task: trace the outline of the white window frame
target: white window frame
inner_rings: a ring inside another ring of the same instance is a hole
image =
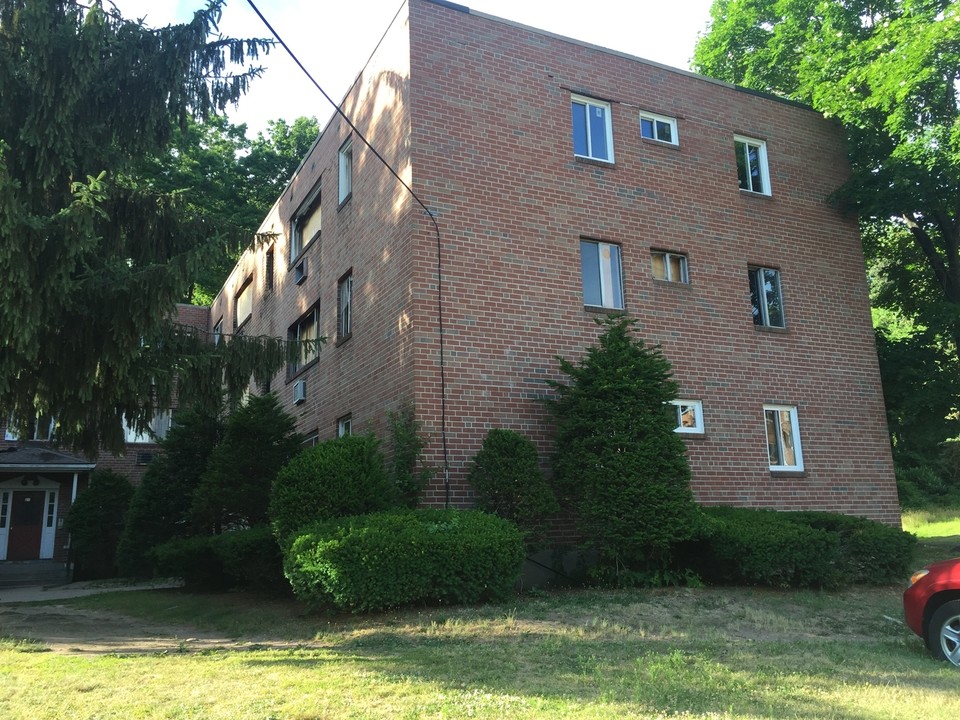
[[[295,264],[297,259],[304,250],[316,240],[320,238],[322,231],[322,195],[321,191],[322,177],[299,206],[291,218],[290,223],[290,252],[288,260],[291,267]],[[312,228],[309,237],[305,237],[304,233],[308,228]]]
[[[222,315],[214,326],[213,331],[213,342],[214,346],[219,345],[223,337],[223,318]]]
[[[640,121],[640,130],[642,138],[666,144],[677,146],[679,142],[677,126],[677,122],[675,118],[647,112],[641,112],[639,117]],[[660,130],[657,123],[667,124],[670,129],[670,139],[664,139],[660,137]],[[644,121],[648,121],[651,125],[652,136],[644,134]]]
[[[611,103],[584,96],[571,95],[571,115],[573,105],[580,105],[585,107],[586,127],[586,143],[587,149],[586,154],[576,153],[576,138],[572,137],[575,157],[582,157],[602,162],[614,164],[614,149],[612,127],[612,110]],[[604,157],[594,154],[590,129],[592,118],[590,108],[600,108],[604,110],[605,135],[609,157]]]
[[[583,299],[585,307],[598,307],[611,310],[623,310],[625,306],[623,284],[622,266],[623,262],[621,246],[613,243],[608,243],[587,238],[580,238],[581,264],[581,276]],[[601,301],[600,305],[587,302],[586,291],[587,287],[583,267],[583,258],[587,246],[591,247],[591,252],[596,251],[600,272],[599,278]],[[616,248],[617,263],[613,263],[613,254],[610,248]]]
[[[738,182],[742,191],[767,196],[771,195],[771,186],[768,166],[766,141],[739,135],[734,135],[734,142],[737,164]],[[757,170],[760,180],[761,187],[759,189],[755,187],[750,159],[750,151],[754,147],[757,151]],[[743,166],[746,170],[745,178],[740,178],[740,170]]]
[[[45,442],[49,441],[53,438],[55,426],[55,419],[51,416],[37,416],[34,423],[30,441]],[[20,439],[15,429],[16,419],[12,416],[8,419],[3,438],[7,441],[17,441]],[[40,432],[42,428],[46,429],[45,433]],[[44,418],[48,418],[48,422],[44,423]]]
[[[353,165],[353,141],[352,137],[346,140],[339,150],[338,155],[338,203],[341,205],[347,201],[352,195]]]
[[[155,444],[160,440],[165,439],[173,423],[172,412],[170,409],[157,411],[150,423],[148,431],[143,433],[137,432],[136,428],[129,426],[124,418],[125,443],[129,444]]]
[[[244,283],[235,295],[234,329],[244,326],[252,317],[254,300],[254,289],[251,276]]]
[[[785,329],[786,325],[781,274],[779,270],[775,268],[756,266],[748,266],[748,287],[756,281],[757,291],[757,303],[754,303],[754,294],[752,288],[750,289],[751,299],[751,312],[755,326]],[[780,310],[780,324],[774,324],[770,319],[770,304],[767,299],[765,274],[769,272],[776,274],[776,289]]]
[[[764,431],[767,443],[768,462],[770,471],[783,471],[796,472],[803,471],[804,467],[799,426],[797,407],[790,405],[764,404],[763,409]],[[782,424],[782,413],[788,413],[790,426],[789,431],[789,436],[794,456],[794,463],[788,465],[785,461],[787,454],[786,449],[783,444],[784,438],[784,430]],[[781,463],[775,463],[770,450],[775,444]],[[771,428],[774,433],[771,438]],[[773,419],[773,427],[770,426]]]
[[[689,274],[688,259],[686,254],[656,250],[651,251],[652,272],[655,279],[667,282],[689,284]],[[673,258],[679,259],[680,271],[680,277],[674,277],[671,261]],[[656,258],[663,258],[663,277],[657,276],[656,263]]]
[[[352,336],[352,297],[353,275],[352,269],[338,279],[337,300],[337,336],[338,342],[348,339]]]
[[[342,438],[352,434],[352,414],[348,414],[343,416],[337,420],[337,437]]]
[[[703,434],[704,430],[702,402],[698,400],[684,399],[676,399],[669,402],[676,408],[676,416],[677,424],[674,431],[683,434]],[[682,415],[692,410],[694,419],[694,424],[685,426],[682,422]]]
[[[288,330],[288,340],[295,341],[316,340],[320,339],[319,328],[319,302],[302,316]],[[301,348],[301,355],[299,361],[289,365],[289,374],[292,377],[319,357],[319,348]]]

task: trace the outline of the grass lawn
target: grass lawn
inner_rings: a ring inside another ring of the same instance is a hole
[[[960,715],[960,671],[929,658],[921,642],[900,623],[902,586],[826,593],[735,588],[667,589],[648,591],[575,591],[525,595],[508,604],[468,608],[436,608],[367,616],[305,615],[297,602],[260,600],[241,595],[189,595],[176,591],[112,593],[69,601],[72,607],[111,611],[259,642],[242,650],[133,656],[55,654],[22,639],[0,640],[0,716],[5,719],[88,718],[284,718],[661,718],[915,718],[956,720]],[[948,553],[947,547],[923,545],[925,554]]]

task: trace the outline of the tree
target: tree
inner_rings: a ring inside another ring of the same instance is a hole
[[[252,143],[249,155],[242,159],[242,164],[249,177],[256,178],[257,182],[248,185],[257,198],[257,204],[263,207],[262,217],[282,193],[287,183],[320,134],[317,118],[300,116],[290,125],[283,119],[269,121],[266,136],[261,131]]]
[[[597,320],[604,330],[597,343],[577,365],[561,359],[560,369],[571,378],[569,384],[550,381],[559,396],[550,404],[555,422],[554,482],[574,507],[580,532],[599,553],[599,575],[619,585],[653,581],[658,573],[670,569],[674,545],[691,537],[695,520],[695,506],[689,485],[690,473],[682,439],[674,431],[676,423],[670,403],[678,395],[668,362],[657,349],[649,349],[630,333],[636,322],[621,315]]]
[[[212,452],[199,484],[192,496],[191,514],[196,522],[217,534],[226,529],[246,528],[267,524],[267,512],[272,484],[278,472],[302,447],[302,436],[296,432],[296,420],[283,410],[273,393],[261,396],[251,396],[244,405],[232,413],[226,421],[223,439]]]
[[[487,433],[480,450],[470,462],[469,481],[474,490],[477,508],[497,515],[513,522],[524,533],[526,544],[532,545],[543,540],[547,517],[559,511],[559,505],[540,468],[536,447],[530,439],[510,429],[494,428]]]
[[[127,478],[111,470],[96,470],[91,477],[90,486],[78,496],[70,508],[66,521],[66,526],[71,538],[71,557],[74,564],[73,578],[78,580],[114,577],[117,571],[116,554],[125,519],[134,491],[133,487]]]
[[[299,117],[290,127],[284,120],[269,121],[267,137],[262,133],[252,142],[246,138],[246,125],[233,125],[224,116],[212,116],[200,121],[189,118],[184,128],[175,128],[169,146],[159,155],[145,157],[139,173],[150,188],[160,193],[180,197],[190,210],[207,218],[216,232],[208,254],[195,270],[186,301],[201,304],[210,304],[272,205],[317,137],[319,130],[316,118]]]
[[[960,354],[960,111],[957,94],[960,83],[960,4],[947,0],[846,0],[837,3],[819,0],[715,0],[710,28],[697,44],[693,64],[695,71],[726,81],[802,101],[828,116],[838,118],[848,130],[852,176],[832,198],[843,207],[860,213],[873,286],[873,303],[900,316],[917,330],[916,338],[937,355],[946,347],[955,371]],[[891,367],[883,368],[889,382]]]
[[[220,238],[216,224],[178,193],[163,193],[140,176],[143,156],[160,156],[190,118],[208,118],[237,100],[260,70],[254,66],[232,75],[227,64],[254,60],[269,47],[269,41],[228,39],[215,34],[223,0],[210,0],[188,23],[155,29],[125,19],[96,0],[88,7],[66,0],[0,0],[0,245],[0,398],[0,405],[25,429],[37,414],[55,415],[60,443],[91,455],[103,448],[122,449],[125,420],[144,432],[156,412],[171,407],[175,389],[212,407],[220,402],[221,382],[226,382],[231,400],[238,400],[253,374],[263,381],[299,350],[280,340],[242,338],[214,346],[201,334],[186,331],[175,324],[175,303],[187,295],[194,273]]]
[[[168,539],[194,536],[199,529],[193,521],[191,511],[194,494],[206,472],[211,455],[223,436],[223,426],[219,414],[185,409],[177,413],[175,421],[166,437],[159,443],[161,450],[148,467],[141,484],[135,490],[117,550],[117,564],[122,575],[139,576],[152,574],[151,550]]]

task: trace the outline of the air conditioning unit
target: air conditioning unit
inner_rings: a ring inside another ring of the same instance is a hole
[[[293,386],[293,400],[295,404],[302,404],[306,399],[306,380],[297,380]]]
[[[307,259],[303,258],[300,262],[295,265],[294,269],[295,283],[298,285],[302,284],[305,280],[307,276]]]

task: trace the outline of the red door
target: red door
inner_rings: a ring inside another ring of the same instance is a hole
[[[8,541],[7,560],[39,560],[40,554],[46,491],[13,491],[12,495]]]

